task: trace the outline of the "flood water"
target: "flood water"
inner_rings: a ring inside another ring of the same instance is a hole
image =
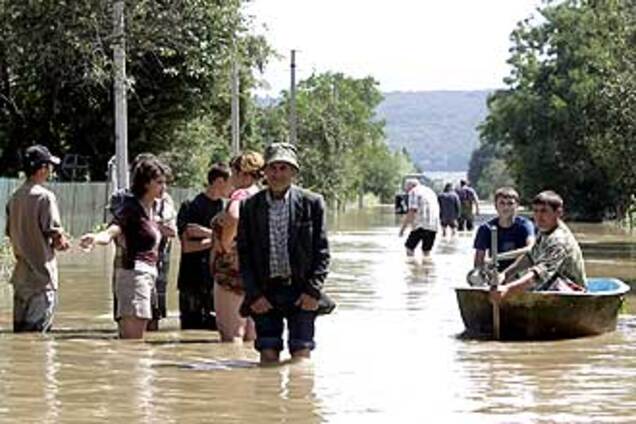
[[[463,284],[472,260],[472,234],[438,241],[431,257],[406,260],[394,215],[387,208],[349,212],[333,219],[330,231],[333,260],[327,290],[340,305],[332,315],[319,318],[317,325],[317,348],[311,362],[270,368],[257,367],[257,355],[250,346],[220,344],[217,332],[178,331],[176,295],[172,278],[169,299],[170,318],[161,322],[161,332],[149,334],[144,342],[117,341],[111,317],[110,275],[111,253],[105,248],[86,255],[77,250],[61,255],[60,307],[56,319],[56,330],[47,336],[11,334],[11,289],[4,283],[0,288],[0,423],[88,423],[92,422],[161,423],[250,423],[269,422],[294,423],[351,423],[359,419],[369,423],[435,422],[524,423],[583,422],[636,423],[636,298],[628,298],[616,332],[589,338],[550,342],[503,342],[464,340],[458,337],[463,328],[452,287]],[[633,280],[636,276],[636,238],[608,225],[578,225],[573,228],[583,244],[590,276],[612,276]]]

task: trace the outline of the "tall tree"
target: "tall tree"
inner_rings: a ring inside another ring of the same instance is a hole
[[[595,160],[605,169],[610,182],[610,189],[615,199],[616,215],[621,219],[630,207],[636,208],[636,58],[636,0],[626,0],[623,7],[614,10],[614,26],[607,29],[614,34],[614,45],[609,47],[617,53],[614,61],[605,63],[604,76],[599,93],[593,108],[593,117],[586,141]]]
[[[211,146],[229,143],[229,70],[232,59],[241,62],[242,102],[250,102],[249,90],[257,83],[253,72],[264,65],[271,52],[265,40],[250,33],[250,22],[241,8],[242,0],[181,0],[172,2],[139,0],[127,0],[126,4],[127,60],[129,93],[129,142],[132,155],[142,151],[163,153],[176,160],[177,175],[187,175],[188,161],[179,161],[181,151],[210,156]],[[114,152],[112,78],[112,2],[97,0],[57,1],[36,0],[21,2],[1,0],[0,17],[3,23],[0,45],[0,134],[5,134],[0,166],[4,173],[13,173],[19,164],[15,152],[34,142],[45,142],[60,152],[84,154],[90,157],[93,177],[102,178],[107,160]]]
[[[552,188],[562,193],[572,214],[582,218],[598,219],[617,201],[611,169],[598,153],[614,149],[608,139],[613,137],[598,123],[608,119],[599,116],[599,107],[604,101],[613,102],[607,97],[603,98],[608,79],[620,66],[620,62],[634,42],[629,40],[629,29],[634,13],[633,1],[601,0],[570,0],[561,2],[548,1],[540,11],[542,18],[539,22],[529,19],[521,22],[512,34],[513,47],[509,62],[512,67],[512,73],[505,81],[509,89],[497,91],[489,100],[489,114],[481,129],[482,140],[503,153],[522,192],[527,196],[546,188]]]
[[[373,193],[385,199],[394,193],[401,173],[413,167],[406,155],[392,153],[385,142],[384,123],[376,118],[375,109],[383,99],[376,81],[372,78],[355,79],[340,73],[314,74],[298,84],[297,95],[298,130],[298,148],[303,169],[301,173],[302,184],[323,194],[331,203],[340,204],[355,197],[362,191]],[[288,139],[288,134],[286,121],[289,102],[288,93],[284,93],[278,103],[263,107],[257,115],[260,131],[255,138],[265,144],[270,141]]]

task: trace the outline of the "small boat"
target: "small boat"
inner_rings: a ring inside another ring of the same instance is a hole
[[[506,299],[500,306],[500,340],[538,340],[571,338],[595,335],[616,330],[617,316],[626,294],[630,289],[628,285],[617,279],[611,278],[589,278],[586,292],[566,292],[546,291],[526,292]],[[459,308],[466,329],[465,336],[472,337],[493,337],[493,308],[489,298],[489,287],[463,287],[456,290]]]

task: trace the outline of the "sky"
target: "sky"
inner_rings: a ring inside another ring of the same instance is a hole
[[[313,72],[335,71],[357,78],[372,76],[379,81],[381,91],[465,90],[488,89],[503,87],[502,79],[510,73],[507,63],[510,45],[509,35],[518,22],[536,13],[542,0],[282,0],[254,0],[245,10],[254,17],[255,33],[264,34],[283,59],[270,62],[263,76],[269,87],[259,93],[275,96],[283,89],[288,89],[290,78],[289,64],[291,48],[296,50],[297,80],[305,79]]]

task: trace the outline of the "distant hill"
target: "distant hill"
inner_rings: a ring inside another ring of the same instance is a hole
[[[378,117],[386,121],[386,133],[390,146],[395,149],[405,147],[414,161],[424,172],[433,171],[467,171],[471,152],[478,146],[478,133],[475,127],[485,119],[487,113],[486,102],[487,96],[493,91],[424,91],[420,92],[390,92],[384,94],[385,99],[377,109]]]

